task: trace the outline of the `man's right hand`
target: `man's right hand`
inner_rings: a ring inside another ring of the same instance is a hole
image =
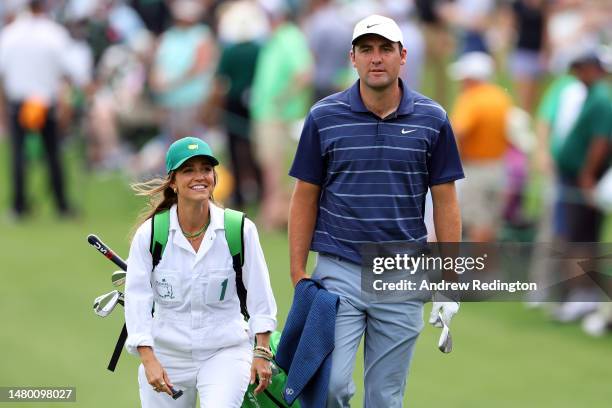
[[[310,278],[310,277],[305,271],[301,271],[299,272],[293,273],[292,271],[291,276],[291,278],[294,288],[300,280]]]

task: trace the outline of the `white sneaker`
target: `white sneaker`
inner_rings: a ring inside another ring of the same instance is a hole
[[[560,322],[567,323],[576,321],[580,319],[590,313],[594,312],[598,306],[598,302],[563,302],[560,306],[553,314],[553,318]]]
[[[591,336],[596,337],[600,337],[604,335],[607,331],[608,323],[606,319],[599,312],[595,312],[588,315],[583,319],[582,324],[582,328],[584,332]]]

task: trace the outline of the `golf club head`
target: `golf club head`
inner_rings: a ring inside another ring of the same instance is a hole
[[[116,290],[111,291],[111,292],[98,296],[94,301],[93,307],[94,311],[97,315],[101,317],[105,317],[109,315],[113,311],[115,307],[119,302],[120,298],[123,298],[122,294]]]
[[[119,287],[125,284],[126,275],[126,271],[115,271],[111,276],[111,281],[113,286],[118,287]]]
[[[452,350],[452,337],[448,326],[442,317],[441,313],[439,313],[436,323],[440,323],[442,328],[442,332],[439,339],[438,346],[439,350],[444,353],[450,353]]]

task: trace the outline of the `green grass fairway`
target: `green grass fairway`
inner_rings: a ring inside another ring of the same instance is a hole
[[[90,247],[86,240],[87,233],[96,233],[123,257],[127,256],[129,231],[143,203],[131,195],[127,181],[119,176],[91,177],[82,172],[74,150],[69,150],[71,196],[76,198],[82,214],[78,221],[62,222],[55,219],[44,179],[44,167],[36,165],[29,190],[35,209],[34,217],[23,224],[12,223],[3,216],[8,207],[8,157],[5,140],[0,140],[0,244],[1,263],[0,308],[2,312],[2,329],[0,333],[0,386],[76,386],[77,403],[0,403],[0,407],[139,407],[136,371],[138,360],[124,352],[116,373],[107,372],[106,366],[123,321],[121,312],[104,319],[97,317],[90,308],[96,295],[112,290],[110,275],[116,268]],[[587,338],[577,325],[561,326],[548,321],[542,312],[525,310],[520,303],[464,303],[452,326],[455,351],[445,356],[436,349],[438,330],[427,325],[418,342],[406,392],[407,407],[463,407],[604,408],[612,405],[612,336],[599,339]],[[283,322],[290,306],[292,291],[288,277],[288,246],[285,234],[262,234],[261,239],[269,266],[279,310],[279,322]],[[361,354],[358,358],[355,376],[358,391],[352,405],[360,408],[363,394]]]

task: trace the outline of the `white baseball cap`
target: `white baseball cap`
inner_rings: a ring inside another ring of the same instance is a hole
[[[493,59],[487,54],[483,52],[468,52],[460,57],[457,61],[451,64],[448,68],[448,74],[452,79],[457,80],[471,79],[480,80],[488,80],[493,76],[495,67]]]
[[[390,19],[391,18],[373,14],[359,21],[355,26],[352,39],[352,45],[361,36],[369,34],[375,34],[383,37],[393,42],[399,42],[403,44],[403,36],[401,30],[394,20]]]
[[[268,18],[263,10],[258,4],[248,0],[237,0],[239,1],[226,2],[220,10],[220,14],[218,20],[218,35],[220,40],[225,43],[237,43],[264,39],[269,30]]]
[[[204,13],[206,9],[203,3],[197,0],[175,0],[171,5],[171,13],[174,18],[185,21],[193,22],[197,22],[201,18]]]

